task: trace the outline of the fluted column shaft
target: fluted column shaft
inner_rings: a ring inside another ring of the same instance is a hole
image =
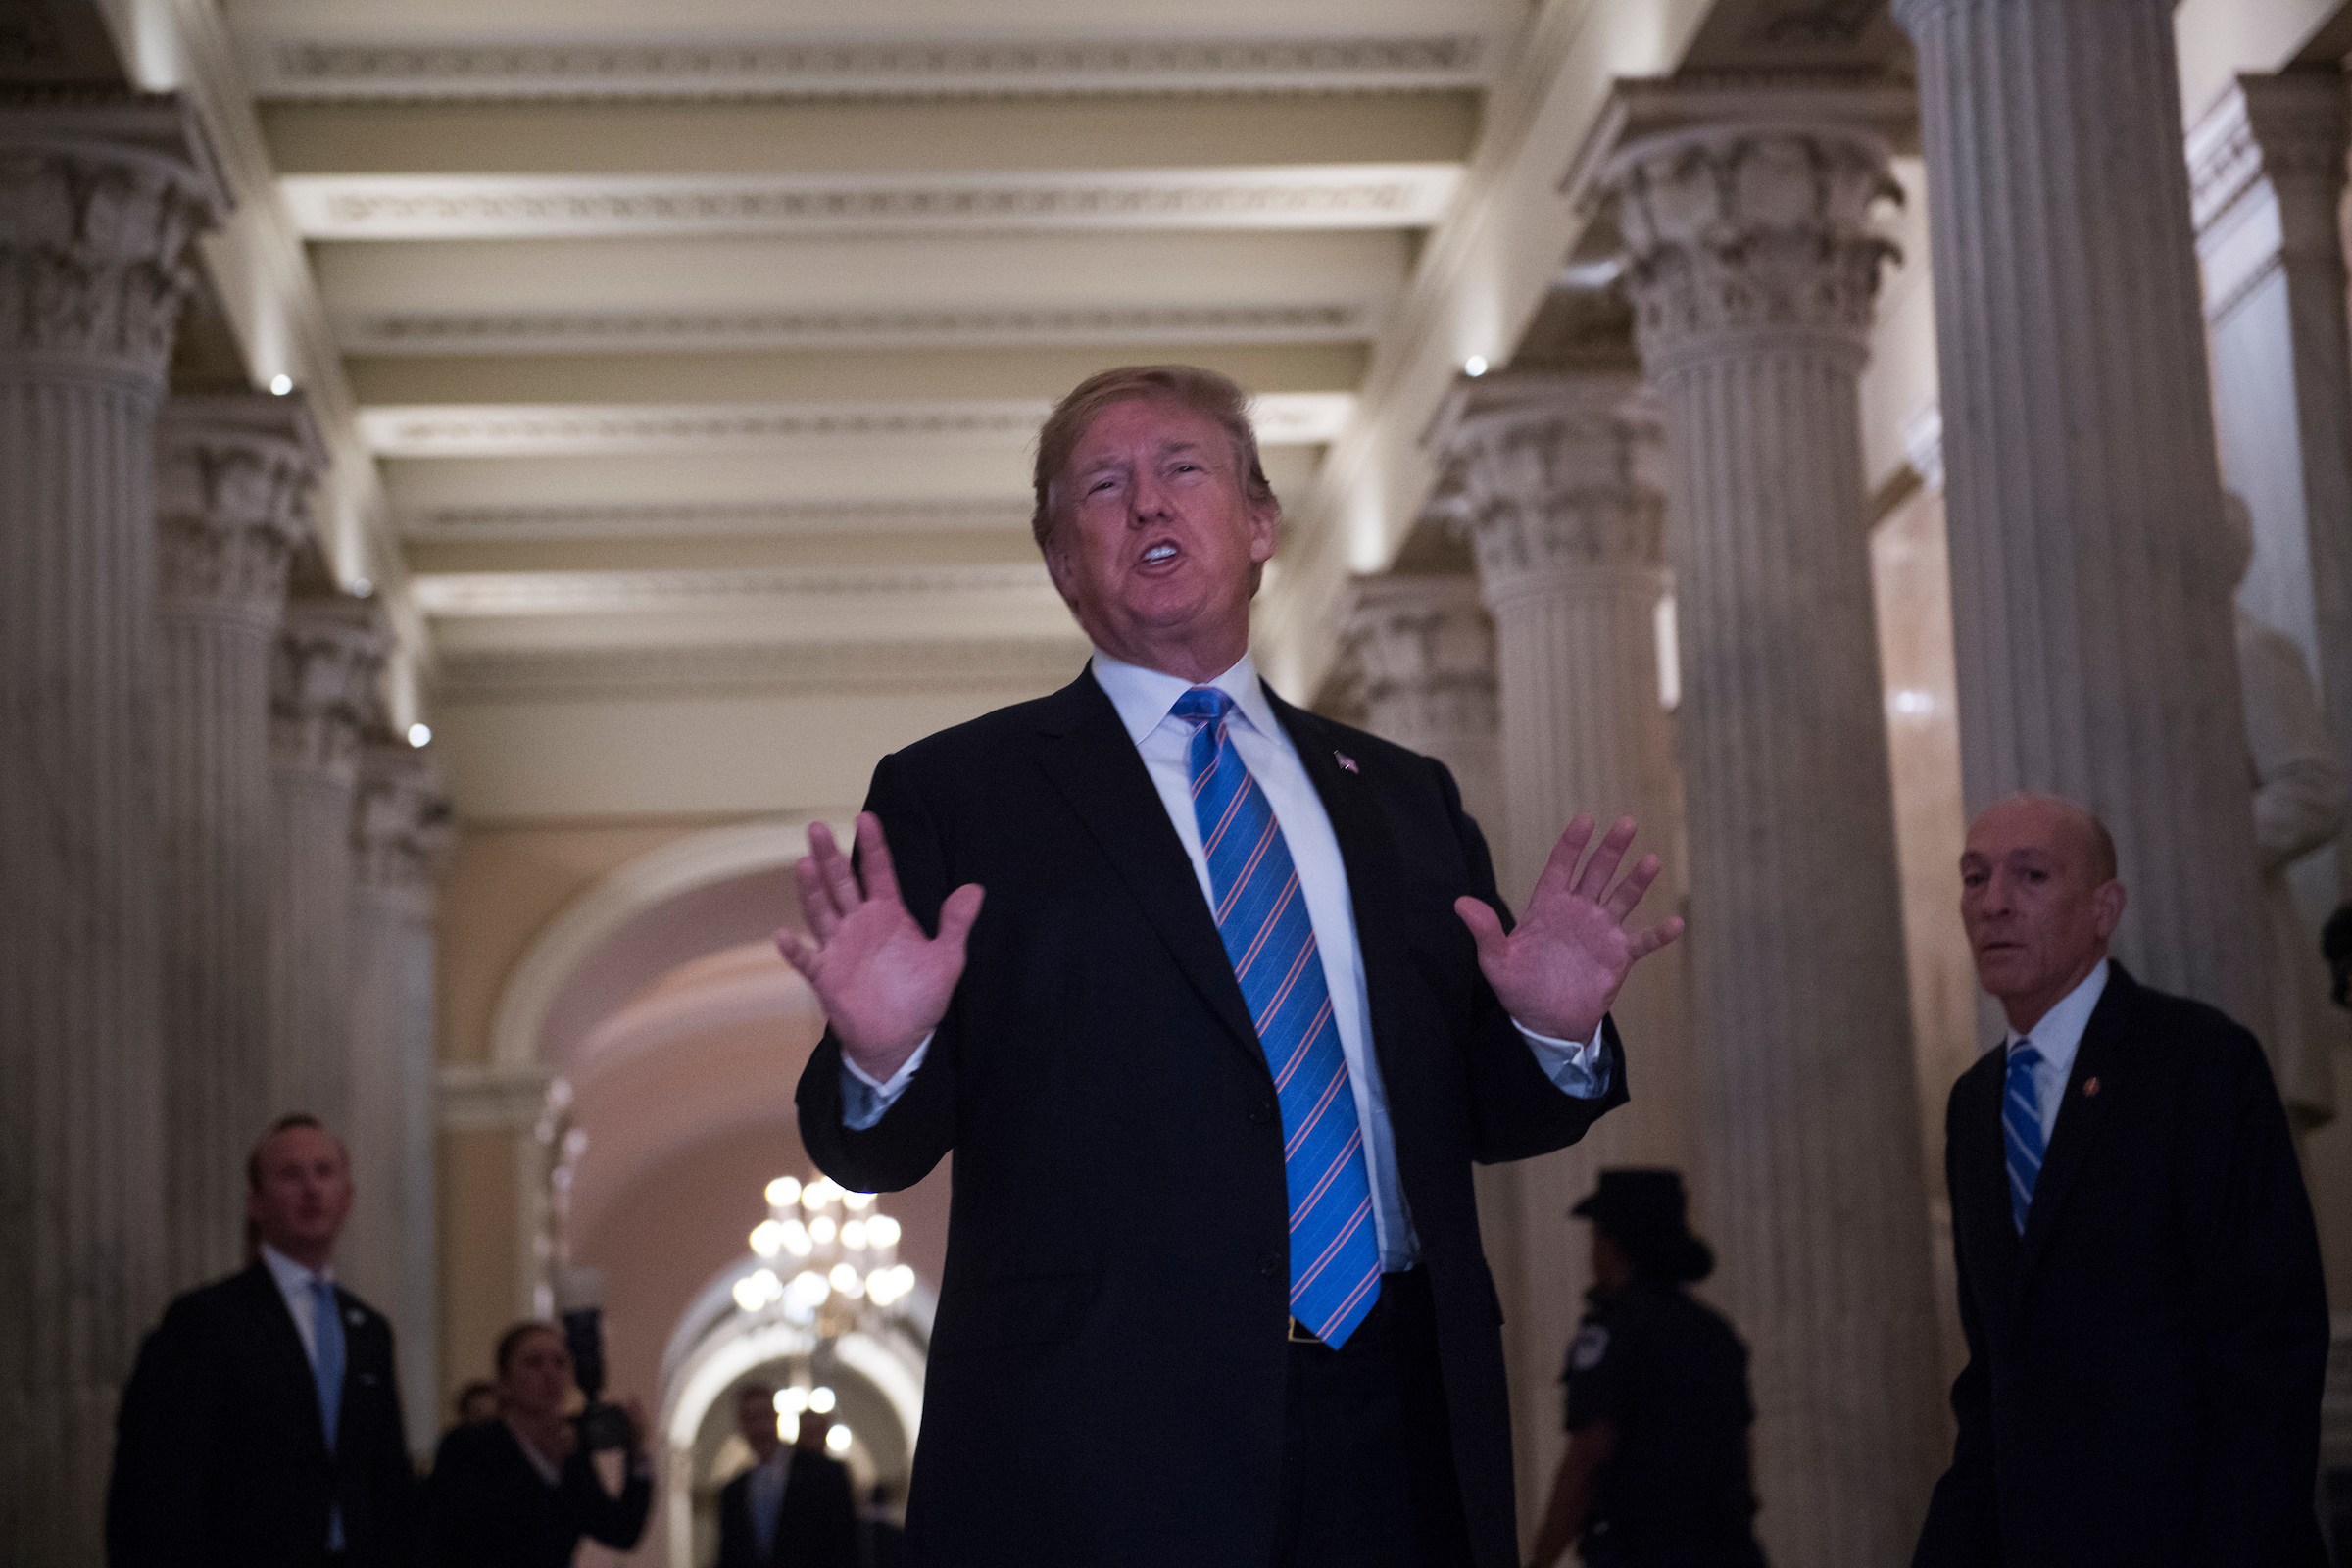
[[[351,1111],[346,1125],[356,1187],[354,1209],[338,1253],[338,1269],[353,1288],[392,1317],[397,1332],[398,1377],[412,1453],[428,1457],[440,1433],[437,1343],[438,1280],[434,1173],[437,1161],[434,1022],[433,890],[446,861],[450,837],[448,802],[425,755],[389,736],[375,736],[363,744],[353,832]]]
[[[345,596],[292,599],[274,647],[271,706],[271,768],[278,826],[271,863],[270,1011],[270,1096],[275,1111],[309,1110],[341,1133],[350,1121],[352,834],[362,727],[373,706],[373,687],[388,644],[372,607]]]
[[[1897,1],[1896,14],[1918,43],[1920,97],[1931,202],[1964,790],[1971,813],[2021,788],[2058,793],[2095,809],[2113,829],[2131,901],[2114,949],[2143,981],[2214,1003],[2260,1031],[2267,1021],[2243,723],[2184,162],[2171,0]]]
[[[1765,123],[1712,122],[1633,142],[1610,165],[1643,360],[1666,413],[1682,697],[1678,714],[1690,848],[1690,960],[1699,1057],[1701,1205],[1722,1261],[1715,1294],[1751,1344],[1761,1527],[1774,1559],[1828,1568],[1906,1561],[1940,1455],[1943,1432],[1891,800],[1867,550],[1857,387],[1885,244],[1868,227],[1870,204],[1893,192],[1883,143],[1840,120],[1826,94]]]
[[[1493,632],[1472,581],[1464,576],[1405,575],[1367,578],[1359,583],[1345,645],[1359,667],[1367,729],[1445,763],[1461,791],[1464,808],[1480,825],[1498,860],[1504,832],[1496,720]]]
[[[1655,617],[1666,587],[1661,429],[1632,373],[1491,376],[1472,388],[1446,449],[1463,492],[1457,513],[1477,552],[1483,593],[1496,622],[1505,791],[1512,827],[1505,884],[1524,898],[1572,814],[1588,810],[1602,825],[1629,814],[1642,826],[1635,853],[1657,852],[1669,868],[1634,918],[1649,924],[1678,911],[1687,865],[1669,714],[1661,703]],[[1574,1147],[1518,1166],[1518,1219],[1527,1288],[1506,1316],[1506,1356],[1512,1358],[1523,1505],[1530,1514],[1541,1505],[1563,1449],[1556,1369],[1592,1284],[1585,1237],[1563,1217],[1608,1166],[1675,1167],[1697,1186],[1690,1123],[1690,1028],[1686,949],[1678,944],[1644,961],[1630,978],[1613,1010],[1629,1044],[1632,1101]]]
[[[154,806],[154,416],[185,284],[184,247],[222,200],[217,182],[190,151],[189,123],[172,101],[0,98],[0,1561],[97,1561],[115,1410],[141,1333],[154,1320],[164,1284]]]
[[[244,1155],[270,1112],[268,1041],[270,877],[273,817],[270,764],[270,660],[282,607],[289,552],[306,532],[306,492],[319,465],[318,444],[294,400],[239,394],[175,399],[164,411],[158,440],[160,577],[157,619],[157,788],[165,1054],[164,1189],[172,1288],[184,1289],[239,1267],[242,1247]]]
[[[2190,134],[2192,216],[2197,224],[2215,378],[2215,404],[2224,476],[2248,502],[2256,522],[2256,549],[2238,599],[2251,613],[2294,637],[2320,678],[2322,699],[2352,769],[2352,325],[2347,322],[2347,274],[2338,220],[2352,122],[2343,72],[2332,68],[2278,75],[2244,75]],[[2305,903],[2323,912],[2352,891],[2352,832],[2336,844],[2333,869],[2300,881]]]

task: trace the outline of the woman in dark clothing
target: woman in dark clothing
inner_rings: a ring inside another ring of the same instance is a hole
[[[623,1551],[635,1546],[644,1530],[651,1504],[651,1470],[643,1454],[644,1421],[632,1402],[627,1481],[617,1497],[607,1491],[564,1410],[574,1386],[571,1360],[562,1334],[549,1324],[520,1323],[501,1338],[497,1357],[500,1418],[451,1431],[440,1445],[428,1495],[431,1562],[446,1568],[567,1568],[583,1535]]]

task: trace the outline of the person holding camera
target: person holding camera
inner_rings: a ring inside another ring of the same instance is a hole
[[[644,1531],[652,1499],[651,1468],[643,1450],[646,1422],[634,1399],[624,1404],[626,1433],[615,1433],[626,1455],[626,1478],[618,1494],[609,1492],[592,1459],[605,1435],[565,1413],[575,1387],[572,1356],[562,1332],[546,1322],[529,1321],[513,1326],[499,1341],[495,1359],[500,1419],[454,1429],[441,1442],[429,1489],[429,1536],[433,1562],[444,1568],[567,1568],[583,1536],[622,1551],[634,1548]],[[612,1407],[599,1405],[590,1414],[601,1415]]]

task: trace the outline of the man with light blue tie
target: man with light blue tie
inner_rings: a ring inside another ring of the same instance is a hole
[[[1958,1080],[1949,1102],[1946,1158],[1961,1313],[1971,1359],[1951,1392],[1958,1432],[1952,1465],[1937,1486],[1915,1556],[1915,1568],[2243,1565],[2247,1568],[2319,1568],[2322,1550],[2315,1508],[2320,1404],[2329,1329],[2314,1222],[2280,1102],[2256,1039],[2213,1007],[2142,987],[2106,954],[2127,903],[2111,835],[2093,815],[2063,800],[2028,794],[1991,807],[1971,827],[1962,860],[1962,913],[1984,988],[2001,1003],[2009,1026],[2002,1044]]]
[[[345,1149],[316,1117],[292,1113],[274,1122],[248,1157],[247,1216],[260,1254],[246,1270],[178,1298],[144,1345],[122,1402],[108,1506],[108,1559],[113,1568],[269,1563],[296,1568],[404,1568],[412,1560],[419,1496],[401,1423],[390,1326],[382,1316],[333,1281],[332,1250],[354,1196]]]
[[[854,1191],[902,1189],[954,1152],[956,1187],[907,1518],[910,1561],[977,1565],[1270,1563],[1282,1568],[1516,1562],[1499,1304],[1480,1248],[1470,1167],[1562,1148],[1628,1094],[1625,1053],[1605,1015],[1631,965],[1680,933],[1626,924],[1659,868],[1651,856],[1617,877],[1636,827],[1571,822],[1515,929],[1501,906],[1484,841],[1442,764],[1284,704],[1260,679],[1249,654],[1250,604],[1280,522],[1239,388],[1210,371],[1160,366],[1103,372],[1063,398],[1040,434],[1033,527],[1053,579],[1096,652],[1063,691],[928,738],[877,766],[852,864],[821,826],[798,871],[805,929],[778,932],[780,951],[814,988],[831,1025],[799,1086],[802,1138],[821,1167]]]

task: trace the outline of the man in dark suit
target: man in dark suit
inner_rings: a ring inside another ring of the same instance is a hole
[[[798,1089],[803,1140],[824,1170],[854,1190],[899,1190],[955,1151],[956,1188],[909,1503],[907,1552],[920,1564],[1506,1565],[1517,1558],[1498,1301],[1480,1248],[1471,1162],[1522,1158],[1567,1145],[1627,1094],[1625,1056],[1604,1014],[1631,965],[1681,929],[1627,930],[1656,858],[1615,880],[1635,824],[1620,821],[1585,864],[1593,823],[1572,822],[1515,930],[1507,925],[1484,842],[1443,765],[1282,703],[1249,661],[1250,605],[1280,518],[1237,387],[1206,371],[1165,368],[1105,372],[1065,397],[1040,436],[1035,527],[1051,575],[1098,652],[1070,687],[924,740],[877,766],[853,866],[820,827],[798,869],[807,932],[781,931],[778,945],[823,1002],[830,1025]]]
[[[353,1199],[344,1147],[313,1116],[280,1117],[248,1158],[248,1217],[260,1255],[245,1271],[179,1297],[144,1344],[120,1409],[107,1519],[108,1557],[114,1568],[272,1565],[406,1565],[412,1554],[418,1494],[399,1413],[391,1327],[379,1313],[333,1282],[332,1250]]]
[[[1949,1100],[1946,1157],[1961,1309],[1971,1358],[1951,1395],[1959,1431],[1952,1465],[1936,1489],[1914,1568],[2320,1564],[2315,1500],[2320,1397],[2329,1331],[2315,1228],[2283,1110],[2256,1039],[2215,1008],[2142,987],[2105,955],[2126,904],[2111,838],[2092,815],[2063,801],[2024,795],[1988,809],[1971,828],[1962,861],[1962,912],[1984,988],[2000,1002],[2010,1026],[2003,1045],[1961,1077]]]
[[[823,1441],[830,1424],[821,1414],[804,1414],[797,1441],[788,1447],[780,1439],[774,1390],[755,1383],[738,1393],[737,1428],[757,1458],[754,1466],[730,1481],[720,1494],[718,1568],[859,1568],[856,1510],[847,1468],[826,1453]]]

